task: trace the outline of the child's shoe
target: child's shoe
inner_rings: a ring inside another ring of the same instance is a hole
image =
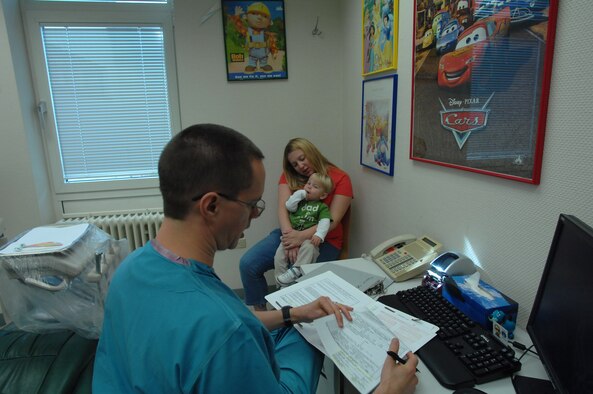
[[[303,275],[303,272],[300,267],[297,267],[293,266],[285,272],[284,273],[277,276],[276,279],[279,284],[283,286],[286,286],[294,283],[297,279]]]

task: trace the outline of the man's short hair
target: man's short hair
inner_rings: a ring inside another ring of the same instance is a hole
[[[218,192],[234,197],[251,186],[253,177],[252,168],[253,159],[262,160],[264,156],[260,149],[248,138],[242,134],[230,128],[213,124],[197,124],[183,130],[172,138],[165,147],[160,157],[158,167],[160,189],[163,199],[164,216],[181,220],[186,217],[193,203],[192,198],[208,192]]]

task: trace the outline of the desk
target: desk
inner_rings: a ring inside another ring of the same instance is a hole
[[[418,366],[419,374],[418,373],[419,382],[416,389],[416,394],[450,393],[454,391],[440,385],[436,379],[420,359]],[[548,379],[542,364],[539,360],[539,358],[528,352],[521,360],[522,366],[521,370],[517,374],[519,375],[544,379]],[[384,272],[373,262],[362,258],[356,258],[354,259],[343,260],[332,262],[351,268],[377,275],[385,276]],[[510,377],[483,384],[475,387],[489,394],[506,394],[515,393]],[[356,391],[350,383],[346,381],[342,388],[340,382],[345,380],[336,367],[334,370],[334,389],[336,393],[355,393]],[[421,282],[420,277],[403,282],[391,284],[386,290],[386,294],[393,294],[399,291],[418,286]],[[515,340],[528,346],[532,345],[528,335],[524,329],[517,327],[515,331]],[[305,265],[301,267],[305,273],[309,273],[324,263]],[[521,351],[514,349],[519,356]]]

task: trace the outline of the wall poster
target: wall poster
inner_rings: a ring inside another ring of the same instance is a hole
[[[284,0],[262,1],[222,0],[222,8],[227,76],[227,81],[287,79],[287,63],[284,6]]]
[[[536,184],[540,182],[542,157],[558,0],[416,0],[414,71],[412,101],[413,114],[412,119],[410,159]]]
[[[394,155],[397,87],[397,74],[363,81],[361,139],[360,164],[393,177],[394,169]]]
[[[397,60],[398,22],[399,0],[362,0],[362,46],[363,50],[362,57],[362,75],[365,76],[387,70],[393,70],[397,68]]]

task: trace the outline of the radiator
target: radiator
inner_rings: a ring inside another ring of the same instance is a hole
[[[159,228],[163,220],[163,212],[145,212],[139,213],[105,215],[65,218],[57,223],[89,223],[98,227],[116,239],[127,238],[130,248],[130,252],[142,246],[147,242],[155,237]]]

